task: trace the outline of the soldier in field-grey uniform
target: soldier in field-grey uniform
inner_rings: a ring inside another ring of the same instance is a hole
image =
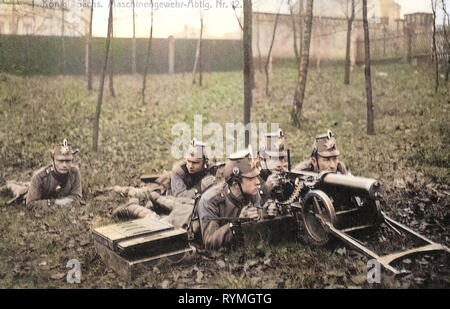
[[[326,171],[337,172],[343,174],[349,174],[344,164],[337,159],[340,153],[336,145],[336,139],[334,135],[329,129],[327,133],[316,137],[311,156],[310,160],[303,162],[299,164],[294,167],[294,171],[310,171],[317,172]]]
[[[201,192],[200,187],[202,179],[206,176],[211,174],[214,176],[206,154],[205,145],[199,142],[194,139],[191,143],[185,159],[182,161],[175,164],[172,170],[171,177],[171,192],[174,197],[179,197],[195,198],[195,192]]]
[[[178,228],[186,228],[194,206],[194,199],[196,195],[201,193],[214,184],[215,178],[213,175],[213,169],[208,163],[208,159],[205,152],[205,145],[194,140],[190,144],[188,151],[184,160],[175,164],[171,173],[171,190],[172,196],[162,196],[156,192],[150,192],[149,196],[156,204],[165,208],[171,213],[167,216],[163,216],[155,212],[154,205],[150,208],[142,206],[137,198],[130,199],[127,204],[114,209],[113,216],[123,219],[129,219],[150,217],[156,220],[160,220],[168,222]]]
[[[31,209],[38,211],[49,211],[53,208],[61,208],[70,207],[79,202],[82,197],[81,177],[79,169],[72,164],[75,154],[79,151],[74,151],[66,139],[62,144],[56,146],[52,153],[52,163],[34,172],[31,181],[26,198],[26,206]]]
[[[241,151],[230,156],[229,160],[226,164],[223,172],[224,182],[220,182],[209,189],[201,196],[195,216],[198,220],[202,238],[203,244],[207,249],[217,249],[223,247],[229,246],[238,240],[238,236],[234,224],[220,221],[220,218],[248,218],[255,221],[261,219],[265,216],[272,217],[276,215],[276,208],[269,208],[264,212],[260,212],[262,203],[263,203],[260,195],[260,172],[255,163],[252,157],[251,151]]]

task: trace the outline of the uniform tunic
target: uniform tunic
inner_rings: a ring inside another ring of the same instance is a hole
[[[82,197],[81,177],[79,170],[76,166],[72,166],[67,174],[63,175],[57,173],[52,165],[49,165],[36,171],[32,177],[26,199],[26,205],[31,209],[43,209],[54,203],[54,199],[68,197],[74,200],[74,202],[78,202]]]
[[[218,218],[225,217],[238,218],[243,208],[249,204],[257,205],[261,203],[261,198],[259,195],[249,198],[244,198],[242,195],[239,199],[231,193],[226,183],[219,183],[207,190],[201,197],[197,208],[203,242],[204,246],[208,249],[217,249],[221,247],[229,245],[233,242],[234,238],[229,222],[213,220]]]
[[[208,168],[203,170],[198,173],[194,174],[190,174],[187,169],[186,162],[182,161],[175,164],[172,170],[171,177],[171,191],[173,196],[178,197],[183,197],[194,198],[196,188],[200,193],[201,189],[201,180],[210,173]]]

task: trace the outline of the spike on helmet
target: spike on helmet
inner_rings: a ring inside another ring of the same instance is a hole
[[[260,147],[259,156],[263,158],[276,157],[286,157],[287,155],[286,147],[285,136],[284,132],[280,129],[276,132],[272,132],[265,135],[265,140],[264,144]]]
[[[73,160],[74,156],[78,151],[73,151],[71,146],[67,140],[68,139],[64,139],[62,143],[56,146],[55,147],[52,153],[52,155],[53,159],[58,160]]]
[[[320,135],[316,137],[314,145],[313,153],[316,153],[323,157],[328,157],[339,156],[341,152],[337,149],[336,142],[336,138],[334,134],[334,133],[329,130],[328,130],[326,134]]]
[[[200,162],[203,160],[207,160],[205,144],[202,143],[194,139],[190,142],[186,158],[194,162]]]

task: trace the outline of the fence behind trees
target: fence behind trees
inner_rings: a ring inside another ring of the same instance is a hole
[[[382,37],[371,38],[370,42],[371,46],[371,61],[387,60],[404,59],[405,61],[410,62],[415,59],[424,59],[428,58],[431,60],[433,56],[432,37],[432,31],[424,31],[416,32],[405,30],[403,34],[391,33],[385,33]],[[450,55],[450,47],[447,43],[443,29],[441,29],[436,32],[436,42],[438,54],[438,58],[440,65],[444,66],[448,65],[448,59]],[[356,40],[356,64],[364,64],[364,40]],[[447,31],[447,35],[449,35],[450,31]]]
[[[82,75],[85,71],[85,37],[66,37],[62,38],[57,36],[34,36],[0,35],[0,72],[15,74],[43,74],[48,75],[65,74]],[[149,65],[149,73],[169,73],[169,62],[173,61],[173,72],[192,72],[198,39],[175,39],[173,44],[169,44],[169,39],[154,38],[152,42],[151,58]],[[242,68],[242,42],[238,40],[203,40],[202,47],[202,71],[223,71],[238,70]],[[131,74],[132,42],[130,38],[114,38],[111,47],[111,51],[114,61],[114,71],[118,74]],[[92,38],[92,67],[94,74],[100,73],[105,50],[105,38]],[[138,73],[143,73],[147,49],[148,39],[137,39],[137,46],[136,57]],[[63,59],[63,41],[65,48],[65,63]],[[173,46],[173,53],[169,52],[169,45]],[[175,55],[170,60],[170,54]]]

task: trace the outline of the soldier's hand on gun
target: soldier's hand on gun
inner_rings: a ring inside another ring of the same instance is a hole
[[[267,208],[267,215],[270,217],[275,217],[277,214],[278,210],[277,206],[275,202],[271,202]]]
[[[266,182],[267,190],[268,188],[269,192],[273,191],[273,189],[277,188],[280,184],[280,178],[278,174],[277,173],[273,173],[267,178]]]
[[[56,199],[55,201],[55,205],[62,207],[66,207],[70,205],[73,201],[74,200],[68,197],[63,197],[65,198]]]
[[[257,208],[253,206],[249,207],[245,207],[243,208],[239,217],[242,218],[248,218],[256,221],[260,219],[259,218],[260,216]]]

